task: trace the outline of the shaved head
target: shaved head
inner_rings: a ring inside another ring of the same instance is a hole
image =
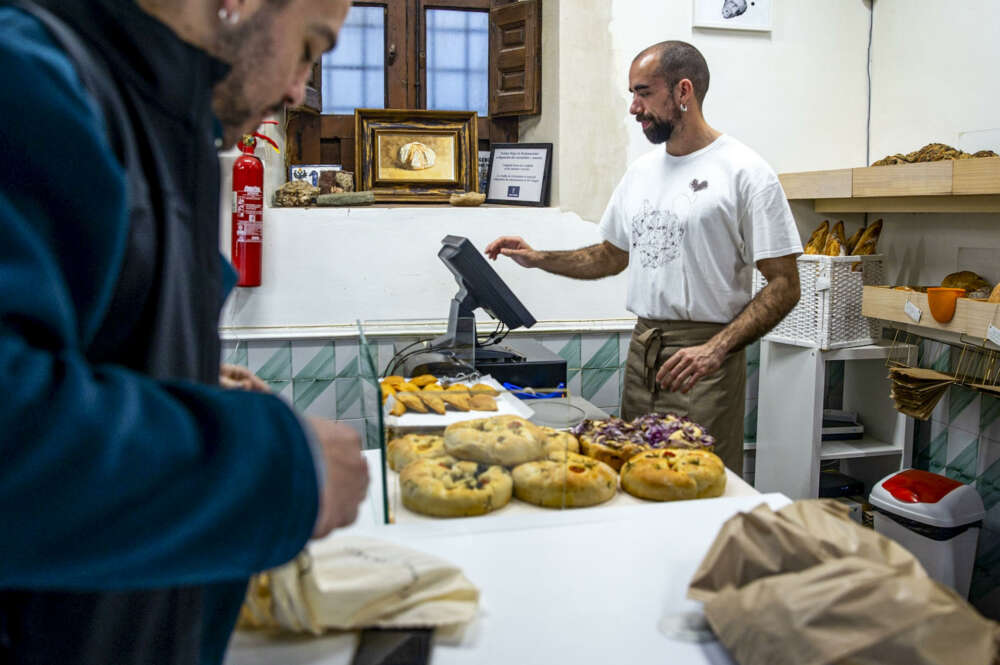
[[[648,47],[642,51],[634,58],[634,62],[647,55],[653,54],[657,56],[659,61],[658,71],[671,90],[681,79],[687,79],[691,81],[696,99],[701,108],[709,86],[709,72],[707,63],[700,51],[690,44],[682,41],[664,41]]]

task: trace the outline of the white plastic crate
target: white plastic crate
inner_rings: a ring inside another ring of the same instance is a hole
[[[778,342],[827,350],[875,343],[880,335],[880,326],[877,320],[866,318],[862,314],[863,285],[885,285],[882,255],[836,257],[813,255],[800,255],[797,260],[800,280],[801,297],[796,306],[764,339]],[[754,270],[754,295],[758,293],[767,283],[761,272]],[[861,265],[859,270],[852,269],[857,263]]]

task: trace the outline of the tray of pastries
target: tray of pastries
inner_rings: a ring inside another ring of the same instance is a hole
[[[726,471],[721,459],[712,452],[715,440],[695,421],[671,414],[649,414],[628,422],[618,418],[587,420],[568,432],[541,426],[513,413],[458,421],[434,432],[411,432],[388,438],[386,455],[393,497],[409,516],[456,517],[484,515],[522,505],[553,509],[582,508],[608,504],[620,496],[648,502],[720,497],[726,489]]]

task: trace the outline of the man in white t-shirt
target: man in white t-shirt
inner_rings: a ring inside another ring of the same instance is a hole
[[[698,49],[684,42],[670,41],[652,45],[638,54],[630,67],[631,110],[651,143],[666,145],[635,160],[616,188],[599,225],[603,243],[570,251],[537,251],[521,238],[505,236],[490,243],[484,251],[492,260],[502,253],[521,265],[584,280],[614,275],[629,267],[627,306],[638,318],[627,359],[622,409],[624,419],[659,410],[689,415],[717,438],[716,450],[730,469],[741,474],[745,388],[745,347],[769,331],[795,306],[800,294],[795,257],[803,251],[798,232],[776,174],[759,155],[735,139],[710,127],[701,112],[709,81],[708,66]],[[752,298],[752,273],[755,265],[768,280],[768,285]]]

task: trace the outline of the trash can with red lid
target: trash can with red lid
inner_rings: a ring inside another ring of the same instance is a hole
[[[874,526],[876,531],[898,542],[914,554],[931,577],[953,588],[964,597],[968,595],[980,529],[985,512],[982,500],[977,491],[972,487],[942,475],[915,469],[908,469],[892,474],[878,482],[871,492],[870,501],[875,511]]]

